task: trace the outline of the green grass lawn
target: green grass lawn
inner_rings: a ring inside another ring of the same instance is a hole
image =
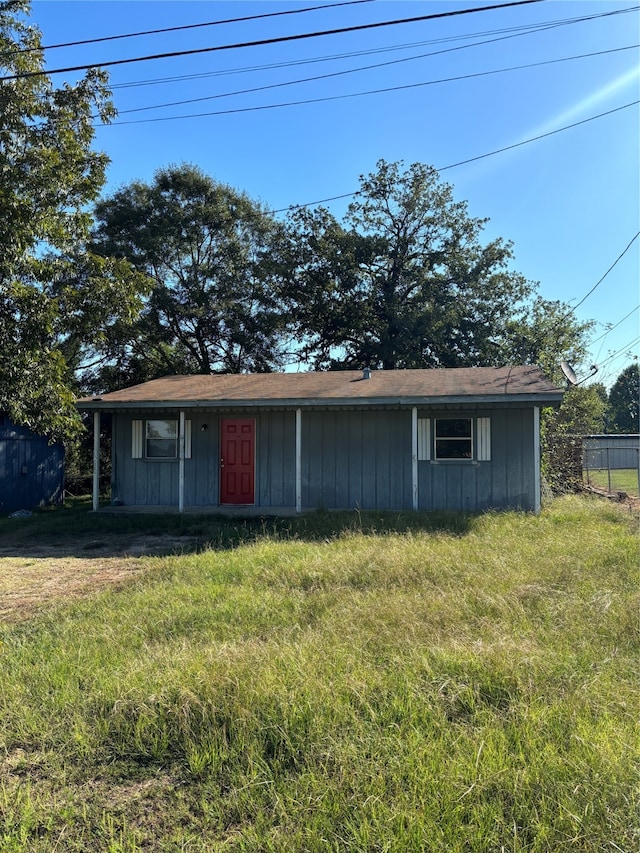
[[[637,521],[627,510],[597,499],[568,497],[556,500],[539,515],[510,513],[463,516],[327,514],[254,526],[206,518],[172,521],[216,545],[201,552],[146,560],[146,572],[128,584],[0,628],[0,848],[2,853],[66,851],[183,851],[377,851],[458,853],[635,851],[638,847],[639,543]],[[64,510],[35,519],[29,534],[69,535]],[[104,532],[115,521],[90,515],[83,523]],[[0,524],[0,538],[23,535]],[[161,523],[137,518],[136,525]]]
[[[639,475],[637,469],[625,469],[611,470],[610,475],[606,469],[591,469],[583,473],[585,482],[597,488],[608,489],[610,481],[611,487],[611,493],[623,491],[630,495],[639,495]]]

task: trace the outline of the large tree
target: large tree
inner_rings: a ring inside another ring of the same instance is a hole
[[[511,245],[499,239],[483,244],[480,237],[486,220],[470,217],[465,203],[454,200],[452,188],[441,181],[436,169],[417,163],[404,170],[401,163],[378,162],[376,173],[362,177],[360,190],[349,207],[343,225],[324,209],[293,211],[289,223],[289,264],[297,269],[289,294],[301,351],[316,367],[366,365],[383,368],[446,367],[501,363],[508,322],[523,318],[524,305],[535,286],[507,267],[512,257]]]
[[[640,420],[639,416],[640,404],[640,370],[637,360],[622,371],[611,388],[609,398],[610,431],[625,434],[637,434],[640,429]]]
[[[82,247],[92,219],[87,205],[96,199],[104,181],[108,158],[92,149],[96,113],[106,122],[113,114],[105,74],[93,69],[75,85],[54,86],[44,71],[40,32],[28,23],[29,3],[25,0],[0,1],[0,76],[7,78],[0,82],[0,367],[0,408],[17,421],[58,440],[75,436],[81,425],[74,406],[73,372],[85,347],[79,337],[96,339],[102,333],[105,309],[134,311],[139,282],[132,288],[129,268],[111,262],[91,262]],[[78,256],[94,271],[90,278],[79,276]],[[100,263],[105,276],[97,274]]]
[[[242,193],[215,181],[193,165],[181,165],[159,170],[151,183],[134,182],[96,205],[96,223],[92,244],[93,251],[126,259],[152,282],[152,289],[135,330],[112,353],[111,365],[97,380],[107,387],[169,373],[268,371],[282,363],[280,346],[284,320],[276,289],[277,282],[274,247],[279,225],[260,205]]]

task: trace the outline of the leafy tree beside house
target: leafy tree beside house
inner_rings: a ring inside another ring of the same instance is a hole
[[[216,182],[193,165],[181,165],[159,170],[150,184],[136,181],[98,204],[91,246],[95,253],[126,259],[152,283],[139,319],[111,348],[109,364],[95,378],[93,383],[110,389],[167,374],[266,371],[283,365],[282,338],[284,319],[277,289],[273,249],[280,226],[257,202],[228,186]]]
[[[639,415],[640,401],[640,370],[637,360],[622,371],[611,388],[609,395],[609,433],[636,434],[640,431],[640,419]]]
[[[480,236],[486,220],[469,217],[466,203],[454,200],[452,187],[441,181],[435,168],[417,163],[405,169],[402,163],[390,163],[380,160],[374,173],[361,177],[361,184],[342,225],[325,209],[294,211],[288,221],[290,282],[287,294],[301,353],[316,368],[367,365],[383,369],[466,366],[499,363],[502,339],[507,322],[519,317],[534,285],[507,268],[512,256],[511,245],[499,239],[483,243]]]
[[[72,439],[82,427],[74,405],[74,370],[86,353],[86,342],[98,338],[104,329],[104,318],[135,313],[140,281],[132,282],[128,265],[104,260],[92,262],[86,255],[84,243],[92,219],[86,206],[96,199],[104,182],[107,157],[93,150],[95,113],[105,122],[113,115],[105,73],[92,69],[77,84],[54,87],[45,72],[40,32],[27,21],[30,8],[27,0],[0,1],[0,75],[6,79],[0,84],[0,345],[0,410],[6,411],[13,421],[58,440]],[[80,257],[91,275],[78,275]]]

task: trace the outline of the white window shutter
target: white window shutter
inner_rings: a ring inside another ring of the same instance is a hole
[[[431,460],[431,421],[427,418],[418,418],[418,461]]]
[[[186,459],[192,458],[192,420],[185,420],[185,450],[184,455]]]
[[[478,461],[491,461],[491,437],[490,418],[486,417],[481,417],[477,419],[477,457]]]
[[[133,459],[142,458],[143,456],[143,431],[142,427],[143,423],[142,420],[132,420],[132,449],[131,453]]]

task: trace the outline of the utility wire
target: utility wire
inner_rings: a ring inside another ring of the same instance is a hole
[[[265,13],[254,15],[157,29],[80,40],[37,47],[31,47],[0,54],[0,58],[3,58],[26,53],[72,47],[130,38],[203,28],[226,24],[250,21],[303,13],[346,6],[352,6],[364,3],[374,2],[374,0],[350,0],[346,2],[340,2],[277,12]]]
[[[601,335],[597,338],[591,341],[590,346],[606,338],[608,334],[619,326],[634,313],[640,309],[640,305],[636,305],[633,309],[614,325],[608,329]]]
[[[628,104],[562,127],[555,130],[496,150],[445,166],[437,167],[436,171],[442,172],[468,163],[477,161],[514,148],[522,146],[541,139],[589,122],[620,111],[639,104],[640,99]],[[327,202],[348,198],[360,195],[360,191],[355,191],[306,203],[291,205],[285,208],[276,209],[270,212],[275,213],[286,212],[293,208],[301,208],[310,207]],[[632,239],[636,240],[638,235]],[[619,258],[612,267],[618,262]]]
[[[349,58],[394,52],[407,49],[479,38],[485,36],[497,36],[497,38],[483,40],[422,55],[433,56],[518,37],[537,33],[577,23],[587,22],[603,17],[640,11],[640,7],[634,6],[626,9],[594,15],[540,22],[519,27],[511,27],[447,37],[344,53],[260,65],[248,66],[198,73],[112,84],[109,88],[113,91],[121,89],[132,88],[239,74],[308,65]]]
[[[603,363],[599,366],[601,371],[603,369],[619,358],[627,353],[630,348],[637,344],[640,340],[640,336],[639,336],[629,342],[622,347],[618,350],[608,356]]]
[[[635,241],[640,235],[640,231],[638,231],[628,244],[626,247],[600,279],[585,295],[579,302],[574,305],[568,313],[561,319],[563,320],[576,310],[599,286],[606,278],[631,247]]]
[[[565,126],[557,129],[528,139],[479,156],[467,159],[438,169],[438,171],[443,171],[473,162],[495,154],[502,153],[544,138],[612,114],[639,104],[640,100],[636,100],[622,106]]]
[[[58,68],[47,71],[43,70],[0,76],[0,82],[31,77],[43,76],[108,67],[145,61],[170,58],[244,48],[284,43],[352,32],[445,18],[545,2],[547,0],[511,0],[511,2],[456,10],[387,21],[377,22],[308,33],[304,33],[246,42],[212,46],[203,48],[172,52],[101,62]]]
[[[435,55],[433,52],[350,69],[343,70],[315,76],[212,95],[117,111],[118,115],[122,115],[176,106],[202,102],[285,87],[298,84],[328,79],[358,72],[381,68],[413,60]],[[407,87],[424,86],[464,80],[508,72],[538,67],[625,51],[638,48],[640,44],[635,44],[617,48],[526,64],[450,77],[414,84],[407,84]],[[365,92],[339,96],[341,98],[354,97],[371,93]],[[475,46],[475,44],[462,46],[465,47]],[[116,122],[116,124],[124,124],[127,122]],[[439,51],[435,53],[441,53],[449,51]],[[309,103],[314,101],[306,101],[302,103]],[[161,116],[158,120],[163,120]]]

